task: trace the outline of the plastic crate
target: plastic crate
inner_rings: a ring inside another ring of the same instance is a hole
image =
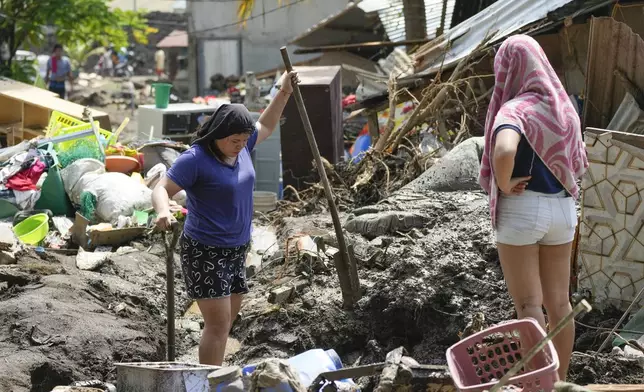
[[[522,319],[495,326],[471,336],[459,342],[448,349],[446,354],[449,370],[457,390],[465,392],[482,392],[491,388],[533,347],[546,336],[545,331],[533,319]],[[536,355],[518,374],[511,378],[508,384],[520,387],[523,392],[552,392],[555,383],[558,379],[557,370],[559,366],[559,360],[553,344],[549,342],[547,346]]]
[[[91,124],[66,115],[57,111],[53,111],[50,118],[48,136],[51,137],[58,136],[91,129]],[[55,148],[58,152],[67,150],[75,145],[80,140],[93,140],[95,137],[91,135],[84,138],[60,143],[56,144]],[[105,147],[112,137],[112,132],[105,130],[99,128],[99,134],[106,138],[102,142]],[[94,124],[98,127],[99,123],[95,120]]]

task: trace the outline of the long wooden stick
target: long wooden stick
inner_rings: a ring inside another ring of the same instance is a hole
[[[332,190],[329,183],[313,131],[299,86],[296,84],[293,85],[293,93],[309,144],[316,163],[317,168],[325,193],[329,206],[341,256],[334,258],[335,265],[340,283],[345,308],[352,308],[355,303],[359,298],[360,294],[360,287],[353,287],[350,270],[350,264],[352,260],[349,255]],[[293,69],[286,47],[282,47],[280,50],[283,60],[287,72],[291,72]],[[353,281],[357,282],[357,275]]]
[[[620,319],[611,331],[595,354],[595,358],[602,351],[611,339],[614,339],[613,335],[617,330],[622,323],[630,313],[634,306],[638,303],[640,299],[644,294],[644,287],[643,287]]]
[[[507,384],[511,377],[515,375],[530,361],[558,334],[571,322],[572,322],[577,315],[583,312],[588,312],[593,309],[586,300],[583,300],[575,306],[571,313],[570,313],[558,323],[556,327],[552,330],[537,344],[519,361],[501,378],[502,379],[492,387],[489,392],[499,392],[503,386]]]

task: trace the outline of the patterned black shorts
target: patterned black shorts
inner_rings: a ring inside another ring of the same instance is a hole
[[[181,261],[183,274],[188,294],[192,299],[204,299],[228,297],[232,294],[245,294],[249,292],[246,282],[245,260],[250,248],[250,244],[232,248],[213,247],[204,245],[195,240],[188,237],[184,233],[181,237]]]

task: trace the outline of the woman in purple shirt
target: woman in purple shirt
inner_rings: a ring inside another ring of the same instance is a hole
[[[293,72],[282,75],[280,90],[255,124],[244,105],[234,104],[223,105],[209,118],[200,127],[190,149],[181,155],[154,189],[152,196],[153,205],[158,215],[157,226],[166,231],[174,220],[169,210],[169,199],[182,190],[186,191],[188,213],[180,243],[181,262],[184,279],[189,296],[197,301],[205,322],[199,347],[199,363],[222,366],[229,330],[240,309],[243,295],[248,292],[245,271],[245,259],[250,247],[255,173],[250,154],[254,147],[269,137],[276,127],[286,104],[293,90],[293,83],[298,83],[297,75]]]

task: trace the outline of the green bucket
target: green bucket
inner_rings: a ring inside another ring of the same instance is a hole
[[[171,84],[163,83],[155,83],[151,85],[155,92],[155,104],[156,108],[164,109],[168,107],[171,88],[172,86]]]

